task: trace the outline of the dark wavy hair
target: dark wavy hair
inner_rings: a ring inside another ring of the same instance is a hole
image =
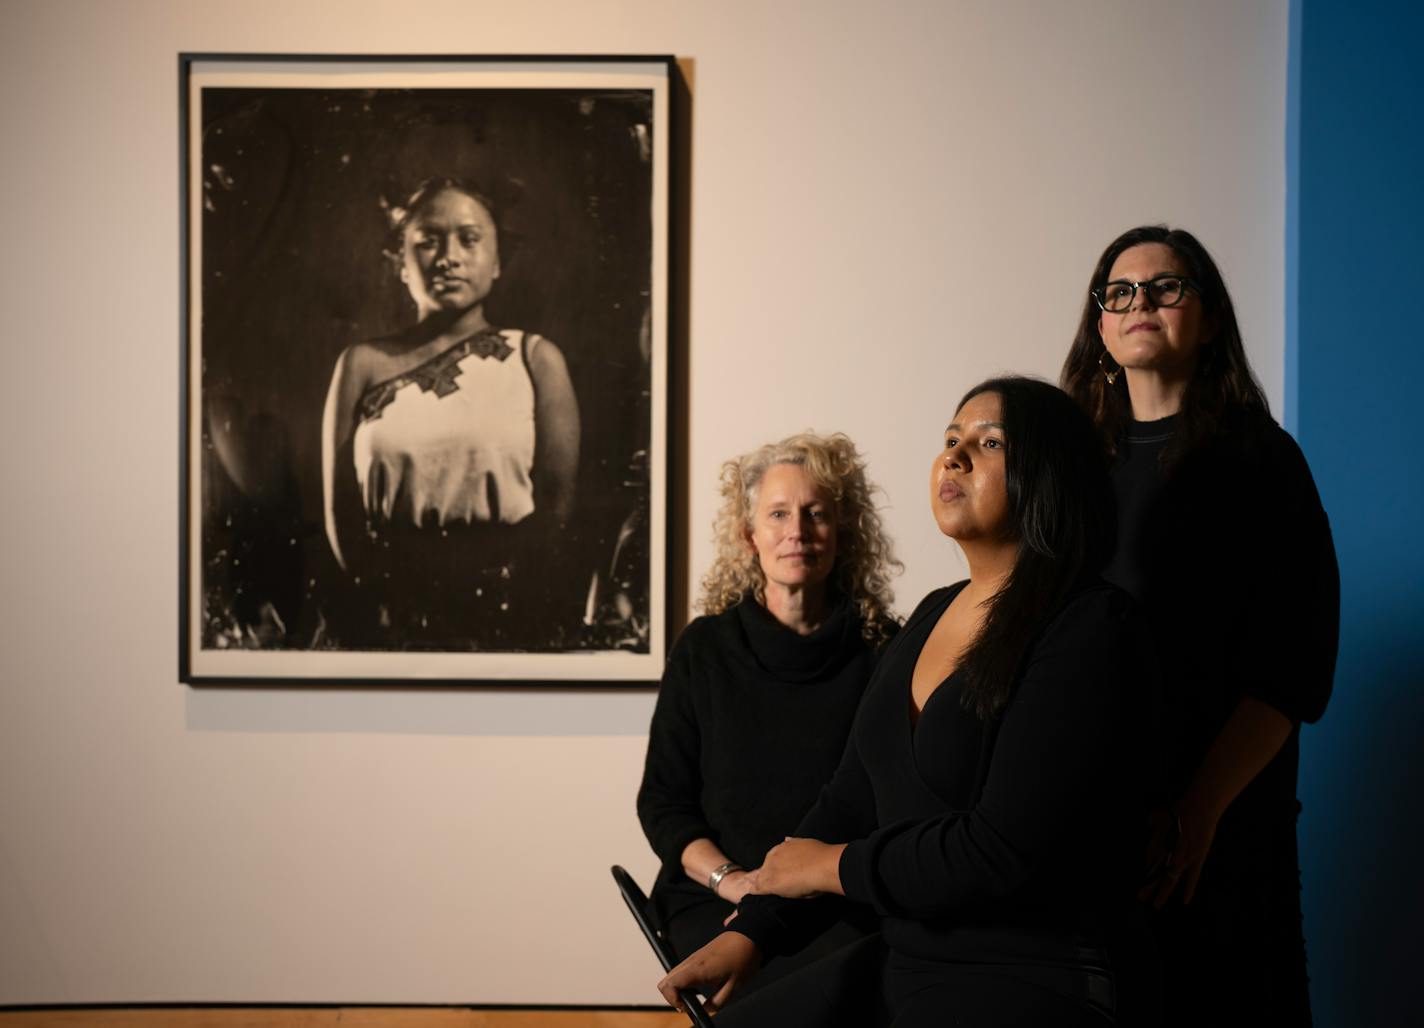
[[[1084,411],[1064,392],[1049,383],[1023,376],[992,378],[967,391],[958,408],[982,393],[996,393],[1001,401],[1008,503],[1017,552],[1014,566],[1004,584],[990,600],[983,624],[960,665],[967,682],[962,701],[981,718],[994,717],[1009,701],[1024,658],[1030,646],[1075,587],[1097,576],[1110,556],[1116,539],[1116,506],[1106,455],[1098,444],[1094,427]]]
[[[518,242],[509,232],[503,217],[504,205],[495,201],[490,190],[453,176],[438,176],[425,179],[403,202],[394,203],[381,199],[389,234],[384,256],[398,269],[400,265],[405,231],[417,214],[437,196],[446,191],[462,193],[483,206],[495,227],[495,239],[502,263],[512,256]]]
[[[1200,443],[1221,433],[1229,416],[1245,412],[1270,416],[1266,398],[1246,358],[1233,304],[1219,269],[1204,246],[1189,231],[1158,225],[1133,228],[1116,238],[1101,255],[1088,284],[1079,325],[1060,376],[1061,387],[1080,404],[1092,419],[1109,456],[1115,456],[1119,440],[1132,415],[1125,374],[1109,384],[1099,362],[1106,350],[1098,330],[1100,310],[1091,292],[1107,283],[1112,266],[1121,254],[1133,247],[1154,242],[1169,247],[1193,283],[1203,309],[1204,338],[1182,402],[1180,426],[1161,458],[1169,466]]]

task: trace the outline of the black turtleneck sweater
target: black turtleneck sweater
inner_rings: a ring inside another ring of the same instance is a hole
[[[783,626],[750,597],[724,613],[695,619],[676,642],[664,673],[650,731],[649,746],[636,808],[645,833],[662,864],[652,901],[664,918],[710,897],[705,888],[687,878],[680,863],[683,849],[697,838],[710,838],[735,862],[749,869],[761,865],[766,852],[794,829],[836,767],[876,656],[861,634],[862,623],[852,602],[842,599],[825,622],[810,636],[801,636]]]

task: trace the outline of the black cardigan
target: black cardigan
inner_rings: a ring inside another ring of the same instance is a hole
[[[709,837],[734,861],[749,869],[759,866],[768,850],[793,830],[834,770],[877,656],[861,635],[862,623],[851,601],[838,600],[829,618],[812,635],[803,637],[779,624],[759,603],[749,598],[724,613],[695,619],[679,637],[668,659],[652,721],[643,780],[636,802],[644,832],[663,864],[652,898],[663,917],[711,895],[685,876],[680,853],[694,839]]]
[[[885,940],[893,950],[930,960],[1077,965],[1098,956],[1117,919],[1131,907],[1132,884],[1140,874],[1145,793],[1151,772],[1144,750],[1157,695],[1143,631],[1131,600],[1117,588],[1099,583],[1072,596],[1030,649],[1010,704],[987,723],[963,707],[961,674],[953,674],[932,694],[913,730],[909,719],[912,672],[928,635],[962,584],[933,592],[923,601],[886,652],[862,704],[841,766],[795,834],[847,845],[840,862],[840,879],[848,899],[871,905],[881,915]],[[795,950],[837,912],[834,901],[752,896],[744,900],[732,929],[748,935],[766,955]]]

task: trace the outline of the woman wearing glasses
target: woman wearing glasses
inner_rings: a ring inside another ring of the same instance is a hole
[[[1338,627],[1339,580],[1329,526],[1306,462],[1294,440],[1276,425],[1246,359],[1231,299],[1211,255],[1189,232],[1149,225],[1116,238],[1097,262],[1061,384],[1092,417],[1113,460],[1119,524],[1119,542],[1105,575],[1141,600],[1149,616],[1168,692],[1167,773],[1143,898],[1151,902],[1165,976],[1169,1024],[1306,1024],[1310,1023],[1295,830],[1299,724],[1320,718],[1331,691]]]

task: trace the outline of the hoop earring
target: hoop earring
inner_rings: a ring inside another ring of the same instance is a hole
[[[1119,375],[1123,369],[1116,361],[1111,359],[1110,355],[1106,349],[1099,356],[1098,363],[1109,385],[1114,385]],[[1112,360],[1113,367],[1110,369],[1104,360]]]

